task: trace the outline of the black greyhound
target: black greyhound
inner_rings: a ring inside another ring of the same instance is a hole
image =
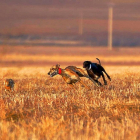
[[[95,63],[93,63],[90,61],[84,61],[83,64],[83,68],[85,68],[86,69],[89,76],[94,80],[95,80],[95,82],[99,83],[97,84],[101,86],[102,85],[98,80],[100,77],[101,75],[104,81],[104,85],[107,85],[107,80],[106,82],[105,77],[103,73],[104,72],[107,76],[108,78],[111,82],[111,80],[110,76],[106,73],[105,69],[101,66],[101,63],[99,59],[97,58],[96,58],[99,62],[99,64]]]

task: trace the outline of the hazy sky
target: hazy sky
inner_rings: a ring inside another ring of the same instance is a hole
[[[108,15],[108,11],[109,5],[113,5],[113,9],[114,29],[120,31],[123,29],[127,32],[140,32],[139,28],[140,22],[139,24],[140,18],[140,0],[84,0],[31,0],[0,0],[0,34],[9,33],[26,34],[30,29],[31,33],[40,33],[45,31],[45,30],[50,32],[54,30],[57,31],[61,28],[66,26],[65,31],[69,30],[73,30],[78,28],[78,19],[81,18],[81,13],[83,14],[84,24],[88,25],[93,22],[92,30],[95,31],[99,30],[100,32],[107,30],[107,23]],[[98,22],[104,24],[98,27]],[[92,20],[90,22],[87,20]],[[76,22],[77,19],[77,24]]]

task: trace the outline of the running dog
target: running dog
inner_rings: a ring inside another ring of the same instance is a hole
[[[71,86],[71,87],[75,87],[72,85],[75,84],[77,82],[78,82],[82,85],[89,90],[90,89],[87,85],[87,84],[84,83],[80,78],[80,77],[84,77],[88,78],[97,86],[98,86],[95,81],[84,72],[85,71],[81,69],[74,66],[69,66],[64,69],[60,68],[60,65],[58,64],[56,65],[51,67],[49,73],[48,71],[48,75],[50,75],[52,77],[58,74],[61,75],[65,82]]]
[[[5,91],[14,91],[14,86],[15,82],[11,79],[6,79],[4,82],[5,87]]]
[[[103,85],[97,80],[102,76],[104,83],[104,85],[107,85],[107,80],[106,82],[105,77],[103,73],[104,72],[107,76],[108,78],[111,82],[111,80],[110,76],[106,73],[105,69],[101,66],[101,63],[99,59],[97,58],[96,58],[99,62],[99,64],[95,63],[93,63],[90,61],[84,61],[83,64],[83,68],[85,68],[86,69],[89,76],[100,86]]]

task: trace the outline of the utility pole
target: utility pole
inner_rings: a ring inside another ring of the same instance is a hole
[[[113,28],[113,6],[110,6],[109,9],[109,13],[108,26],[108,46],[109,50],[112,50],[112,45],[113,41],[111,40],[113,40],[112,36]]]
[[[79,34],[82,35],[83,33],[83,12],[80,12],[79,27]]]

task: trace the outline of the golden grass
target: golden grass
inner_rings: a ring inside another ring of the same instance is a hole
[[[140,101],[139,103],[140,95],[140,80],[139,67],[117,67],[114,66],[110,67],[104,67],[110,75],[113,81],[107,83],[108,85],[100,88],[96,88],[91,82],[84,78],[81,79],[90,86],[91,90],[87,91],[84,87],[81,87],[78,83],[75,85],[79,91],[76,91],[70,87],[64,82],[60,76],[58,76],[51,78],[46,75],[50,67],[45,67],[34,68],[36,67],[10,68],[0,68],[1,72],[0,75],[1,79],[0,88],[1,86],[0,99],[0,139],[4,140],[7,139],[27,140],[31,139],[36,140],[40,139],[43,140],[91,140],[95,139],[98,140],[104,139],[117,140],[126,139],[124,140],[140,139]],[[4,91],[4,90],[2,81],[6,78],[11,78],[15,80],[15,92],[8,93]]]

